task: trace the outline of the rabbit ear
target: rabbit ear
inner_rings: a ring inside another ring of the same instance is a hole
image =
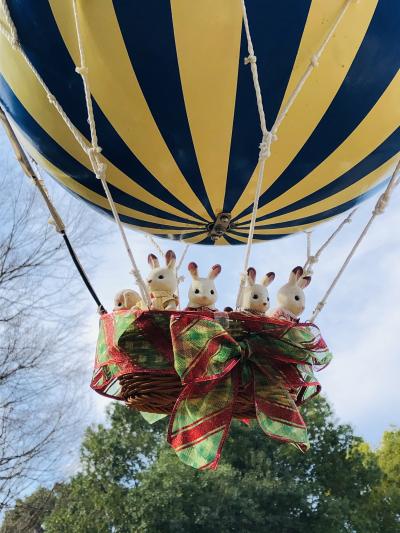
[[[148,263],[154,270],[154,268],[158,268],[160,266],[159,263],[158,258],[153,254],[149,254],[148,257]]]
[[[289,279],[289,284],[295,285],[299,279],[300,279],[303,274],[303,268],[300,266],[296,266],[292,271],[290,274]]]
[[[300,278],[297,283],[298,286],[302,289],[306,288],[310,283],[311,281],[311,276],[306,276],[301,278]]]
[[[247,281],[249,286],[253,286],[255,284],[256,280],[256,271],[254,268],[250,267],[247,271]]]
[[[176,257],[175,253],[171,250],[168,250],[165,255],[166,264],[169,269],[173,269],[175,266],[176,261]]]
[[[198,267],[196,263],[192,262],[188,264],[188,269],[193,279],[197,280],[198,278],[199,280],[198,271]]]
[[[222,269],[220,265],[219,264],[215,264],[211,269],[208,275],[208,278],[211,279],[215,279],[220,273]]]
[[[270,272],[264,276],[262,280],[262,285],[267,286],[274,281],[275,277],[275,273],[274,272]]]

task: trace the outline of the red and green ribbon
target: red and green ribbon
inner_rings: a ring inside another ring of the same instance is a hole
[[[102,317],[92,387],[99,392],[121,400],[118,377],[127,373],[171,374],[176,372],[180,376],[183,387],[172,412],[168,432],[168,440],[182,462],[197,468],[216,468],[224,442],[228,434],[238,394],[243,393],[253,402],[257,420],[264,433],[274,439],[291,443],[304,452],[309,446],[306,426],[298,409],[301,404],[319,392],[320,387],[313,370],[325,367],[332,357],[316,326],[309,324],[296,324],[267,318],[251,317],[235,313],[230,315],[229,325],[213,320],[210,315],[196,312],[139,312],[119,311]]]

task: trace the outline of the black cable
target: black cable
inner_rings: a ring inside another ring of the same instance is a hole
[[[71,244],[68,237],[64,231],[61,232],[62,235],[70,255],[83,281],[92,297],[96,303],[101,314],[108,312],[106,310],[100,301],[86,274],[82,266],[79,261]]]

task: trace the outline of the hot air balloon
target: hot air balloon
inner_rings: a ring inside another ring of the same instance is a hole
[[[123,223],[155,235],[204,244],[239,244],[246,241],[257,179],[259,120],[250,70],[243,60],[248,54],[240,1],[227,0],[191,2],[182,0],[139,2],[100,0],[89,2],[77,2],[99,143],[107,170],[108,185]],[[398,34],[400,10],[397,0],[365,0],[361,3],[351,2],[345,14],[281,126],[265,170],[255,229],[255,241],[274,239],[308,228],[345,211],[378,190],[380,183],[391,174],[400,145],[399,67],[400,57]],[[110,208],[88,158],[69,131],[27,63],[5,38],[0,36],[0,101],[27,152],[65,187],[94,207],[110,214]],[[346,1],[342,0],[303,2],[251,0],[247,6],[268,130],[273,124]],[[90,135],[81,77],[74,69],[80,64],[72,2],[40,0],[36,2],[9,0],[7,5],[25,53],[76,128],[88,140]],[[222,212],[229,216],[220,239],[212,240],[209,233]],[[2,26],[8,28],[3,15]]]
[[[241,244],[274,239],[308,229],[351,208],[392,182],[400,146],[400,48],[399,43],[400,7],[397,0],[338,0],[324,1],[220,0],[79,1],[55,0],[2,0],[0,15],[0,103],[14,144],[21,145],[25,152],[74,195],[122,223],[149,234],[200,244]],[[182,461],[197,468],[216,468],[232,418],[255,418],[268,436],[306,450],[309,438],[298,407],[321,390],[312,369],[327,366],[332,356],[315,325],[273,317],[203,311],[146,310],[146,301],[140,310],[124,309],[102,314],[92,388],[144,412],[153,421],[166,413],[171,415],[168,439]],[[174,295],[159,296],[171,303]],[[30,162],[20,154],[23,166]],[[292,276],[303,272],[298,266]]]

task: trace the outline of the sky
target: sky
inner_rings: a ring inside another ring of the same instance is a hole
[[[332,405],[338,421],[352,425],[356,434],[360,435],[374,447],[378,445],[384,431],[392,425],[400,427],[400,386],[400,353],[397,334],[400,322],[400,230],[400,188],[394,192],[388,211],[377,218],[366,238],[316,321],[327,344],[334,356],[330,365],[319,374],[323,392]],[[96,267],[90,271],[91,281],[107,309],[112,309],[114,296],[122,288],[135,288],[129,260],[114,221],[82,203],[92,224],[102,229],[96,248]],[[188,263],[194,260],[199,266],[201,276],[206,274],[212,265],[220,263],[223,271],[216,281],[219,297],[217,305],[221,310],[227,305],[234,307],[244,255],[244,246],[216,247],[193,245],[189,249],[181,270],[185,278],[180,290],[182,304],[186,305],[190,276],[187,270]],[[302,318],[307,319],[328,287],[369,217],[377,198],[372,198],[360,206],[351,224],[346,224],[342,232],[322,255],[315,269],[310,286],[306,290],[306,310]],[[250,265],[256,268],[259,277],[273,270],[276,274],[275,281],[268,287],[273,308],[277,289],[286,282],[292,267],[304,264],[306,255],[306,235],[302,232],[291,237],[253,245]],[[94,303],[88,294],[86,299],[88,322],[79,326],[83,342],[89,348],[82,354],[87,370],[87,401],[92,407],[92,423],[104,421],[105,407],[110,402],[89,388],[98,330],[98,317]],[[148,273],[147,254],[158,252],[144,234],[128,229],[127,235],[137,262],[144,276]],[[313,233],[313,254],[343,219],[343,215],[337,219],[316,227]],[[156,239],[163,250],[174,249],[179,260],[184,247],[180,242]],[[11,154],[11,147],[0,133],[0,161]],[[46,182],[52,195],[60,198],[61,187],[49,177]],[[83,253],[81,260],[84,265],[94,261]],[[66,218],[65,205],[57,204],[58,211]]]

